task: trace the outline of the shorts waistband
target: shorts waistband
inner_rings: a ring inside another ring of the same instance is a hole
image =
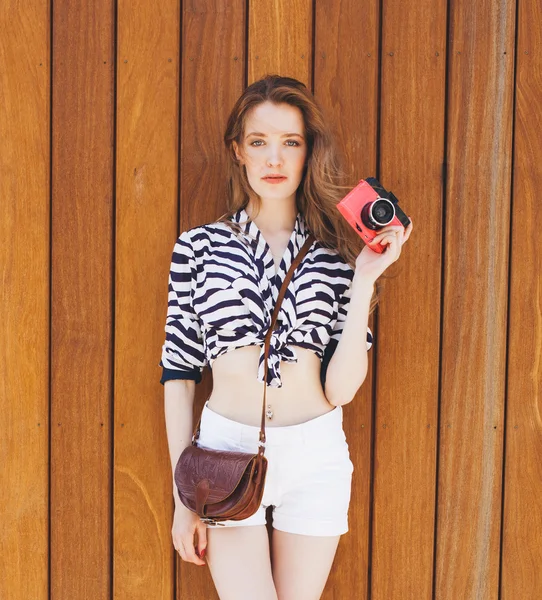
[[[287,443],[305,442],[321,439],[323,435],[327,439],[336,434],[344,441],[344,433],[342,427],[343,410],[341,406],[337,406],[331,411],[302,423],[293,425],[265,427],[266,445],[277,445]],[[217,431],[222,436],[242,442],[258,442],[260,427],[256,426],[243,424],[218,414],[208,407],[208,402],[205,402],[202,414],[201,423],[202,435],[206,428]]]

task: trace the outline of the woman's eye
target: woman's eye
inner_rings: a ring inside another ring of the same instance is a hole
[[[289,147],[295,147],[300,145],[297,141],[293,140],[287,140],[286,143],[288,145],[293,144]],[[261,142],[263,145],[263,140],[255,140],[249,144],[252,146],[260,146],[259,142]]]

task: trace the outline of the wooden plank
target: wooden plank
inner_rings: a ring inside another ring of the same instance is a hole
[[[106,0],[90,6],[55,3],[53,7],[53,33],[52,184],[52,353],[51,408],[51,587],[52,597],[109,599],[110,579],[111,482],[110,405],[112,370],[112,313],[111,298],[112,234],[113,110],[114,6]]]
[[[163,408],[163,387],[159,385],[160,373],[159,364],[167,302],[167,277],[172,248],[177,235],[178,133],[180,73],[179,63],[180,7],[178,2],[168,0],[159,4],[139,0],[135,2],[122,2],[118,8],[116,209],[114,439],[114,555],[113,598],[118,599],[171,600],[174,595],[174,550],[171,538],[173,496]]]
[[[181,182],[180,193],[180,230],[184,231],[197,225],[213,221],[227,210],[224,192],[226,179],[226,155],[222,140],[228,116],[244,86],[246,11],[244,0],[185,0],[183,7],[182,66],[181,152],[180,161]],[[181,600],[196,598],[214,599],[218,598],[207,567],[199,567],[184,562],[178,557],[177,599]],[[205,368],[203,382],[196,387],[195,414],[200,415],[205,399],[211,394],[212,380],[209,370]],[[174,240],[170,240],[169,255],[164,257],[163,264],[167,271]]]
[[[446,189],[446,236],[444,282],[440,445],[436,572],[436,598],[481,598],[489,600],[498,597],[500,538],[503,428],[507,312],[513,74],[515,4],[513,0],[482,0],[475,3],[452,3],[450,15],[448,125],[448,179]]]
[[[542,5],[534,0],[519,2],[514,146],[513,199],[510,305],[509,316],[508,378],[503,536],[502,561],[502,599],[542,598],[542,462],[542,422],[540,416],[542,401],[542,367],[540,362],[542,321],[541,287],[542,259],[542,240],[539,230],[539,195],[542,184],[542,167],[539,159],[542,154],[542,37],[540,28],[532,25],[542,23]]]
[[[2,484],[0,488],[0,521],[3,525],[0,540],[0,597],[15,600],[45,600],[48,596],[48,558],[49,332],[49,274],[50,235],[49,218],[50,146],[49,123],[50,56],[49,49],[50,23],[47,3],[37,1],[24,4],[0,3],[0,29],[2,36],[0,51],[0,261],[1,268],[0,303],[3,312],[0,321],[0,412],[2,416],[2,433],[0,437],[0,455],[2,463]]]
[[[271,2],[262,0],[249,0],[249,11],[248,84],[268,74],[276,74],[296,78],[312,88],[312,36],[313,4],[312,0],[275,0]]]
[[[438,367],[441,273],[442,166],[444,153],[446,30],[447,2],[428,0],[405,3],[400,0],[384,1],[382,14],[380,179],[384,186],[394,192],[408,215],[412,216],[415,229],[398,262],[387,270],[382,279],[382,298],[379,310],[375,349],[377,354],[374,499],[371,596],[374,600],[396,598],[428,599],[432,597],[436,444],[438,416]]]
[[[355,1],[351,0],[316,2],[314,62],[314,92],[336,137],[339,147],[344,149],[345,169],[350,175],[350,184],[355,185],[359,179],[376,173],[377,126],[378,120],[378,79],[379,3],[375,0]],[[364,599],[368,595],[371,468],[373,365],[374,352],[370,350],[368,374],[362,388],[352,403],[344,407],[344,426],[352,460],[355,466],[349,515],[349,533],[341,538],[334,564],[323,595],[324,600],[349,598]],[[375,330],[371,316],[370,327]]]

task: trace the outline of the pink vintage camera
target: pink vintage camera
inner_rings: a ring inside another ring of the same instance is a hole
[[[359,184],[353,189],[337,204],[337,208],[366,244],[376,252],[381,253],[387,248],[379,243],[372,243],[373,239],[384,226],[391,225],[402,225],[406,228],[410,223],[409,219],[398,205],[398,200],[392,192],[386,191],[377,179],[370,177],[364,180],[360,180]]]

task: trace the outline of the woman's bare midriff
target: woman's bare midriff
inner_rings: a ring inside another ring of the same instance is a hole
[[[249,346],[230,351],[218,357],[212,365],[213,389],[207,405],[211,410],[229,419],[249,425],[260,426],[264,384],[257,380],[258,363],[260,351],[260,346]],[[272,420],[266,419],[266,427],[292,425],[305,422],[333,410],[335,407],[328,402],[324,394],[320,380],[321,360],[310,350],[296,346],[292,346],[298,358],[297,363],[280,362],[282,388],[267,387],[266,404],[270,404],[274,414]]]

